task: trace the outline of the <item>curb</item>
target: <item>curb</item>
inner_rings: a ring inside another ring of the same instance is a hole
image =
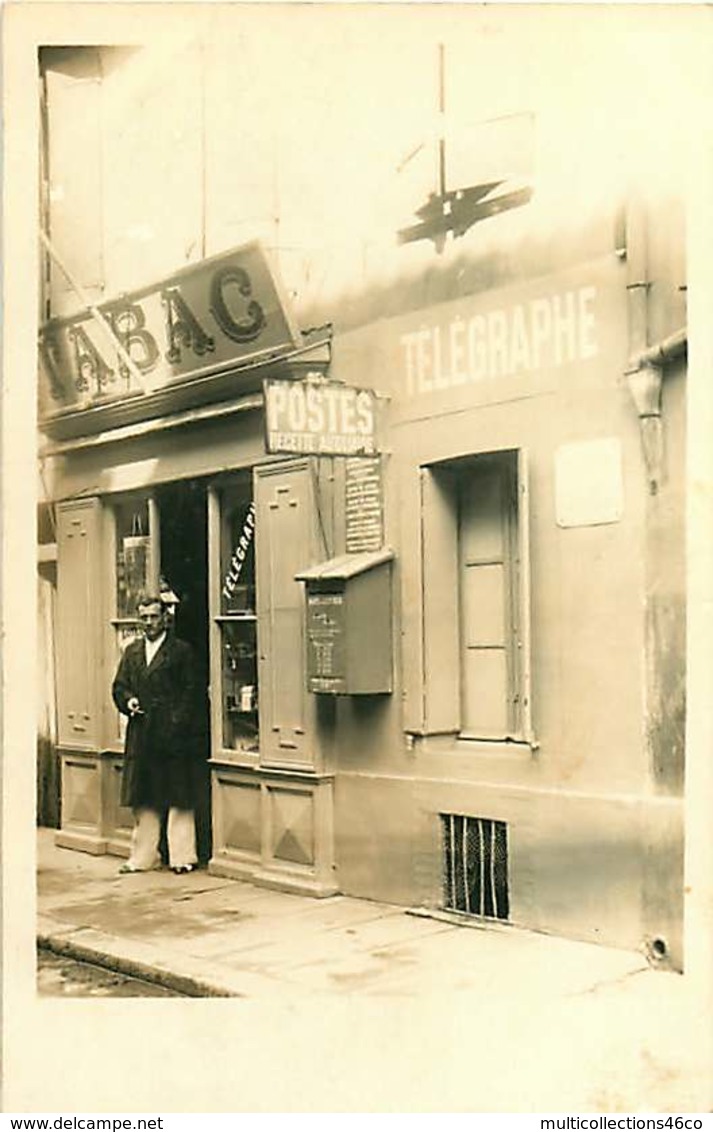
[[[36,942],[38,950],[45,950],[59,956],[91,964],[124,975],[171,990],[185,997],[204,998],[242,998],[241,994],[191,976],[161,969],[146,963],[114,954],[60,937],[52,934],[38,933]]]

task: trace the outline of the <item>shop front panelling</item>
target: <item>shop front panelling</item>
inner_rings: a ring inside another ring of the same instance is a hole
[[[244,879],[269,887],[320,897],[334,894],[337,890],[333,851],[332,780],[330,776],[286,771],[250,770],[226,764],[218,766],[214,761],[213,774],[214,849],[208,870],[214,875]]]
[[[102,759],[102,774],[104,829],[107,843],[107,851],[112,854],[129,857],[133,820],[132,808],[121,805],[121,782],[123,770],[123,758],[106,751]]]
[[[61,757],[62,824],[54,839],[60,847],[76,849],[98,855],[105,853],[107,844],[104,834],[104,827],[101,761],[98,755],[83,751],[73,751],[63,748]]]

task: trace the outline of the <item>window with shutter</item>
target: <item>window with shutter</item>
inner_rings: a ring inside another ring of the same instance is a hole
[[[529,670],[529,547],[527,478],[524,452],[508,451],[461,458],[422,468],[422,539],[424,695],[424,730],[428,733],[455,732],[464,738],[531,741]]]

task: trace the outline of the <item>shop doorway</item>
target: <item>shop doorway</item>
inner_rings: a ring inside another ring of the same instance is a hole
[[[195,769],[196,777],[196,824],[198,856],[201,862],[207,862],[211,854],[211,818],[209,757],[210,753],[210,723],[208,693],[209,669],[207,488],[205,481],[189,480],[158,488],[155,495],[160,525],[160,572],[163,582],[179,599],[175,617],[175,634],[190,644],[195,654],[200,690],[197,704],[196,739],[198,747]]]

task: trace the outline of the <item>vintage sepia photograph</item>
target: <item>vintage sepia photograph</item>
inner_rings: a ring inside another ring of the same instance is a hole
[[[11,815],[29,849],[15,862],[25,902],[5,893],[6,927],[24,917],[23,971],[6,1037],[10,1110],[706,1113],[711,1110],[711,730],[701,641],[711,628],[708,542],[696,559],[695,523],[710,516],[711,487],[694,456],[710,422],[710,235],[713,12],[705,5],[390,3],[27,3],[4,5],[8,152],[23,161],[23,225],[6,209],[10,267],[22,231],[34,257],[25,269],[24,451],[5,449],[6,518],[18,497],[34,562],[17,577],[4,535],[5,689],[13,687],[12,609],[24,609],[37,691],[26,692],[19,735],[36,730],[36,756],[6,748],[28,786]],[[116,1018],[125,1058],[119,1077],[89,1042]],[[57,1048],[45,1075],[32,1077],[29,1050],[54,1034]]]

